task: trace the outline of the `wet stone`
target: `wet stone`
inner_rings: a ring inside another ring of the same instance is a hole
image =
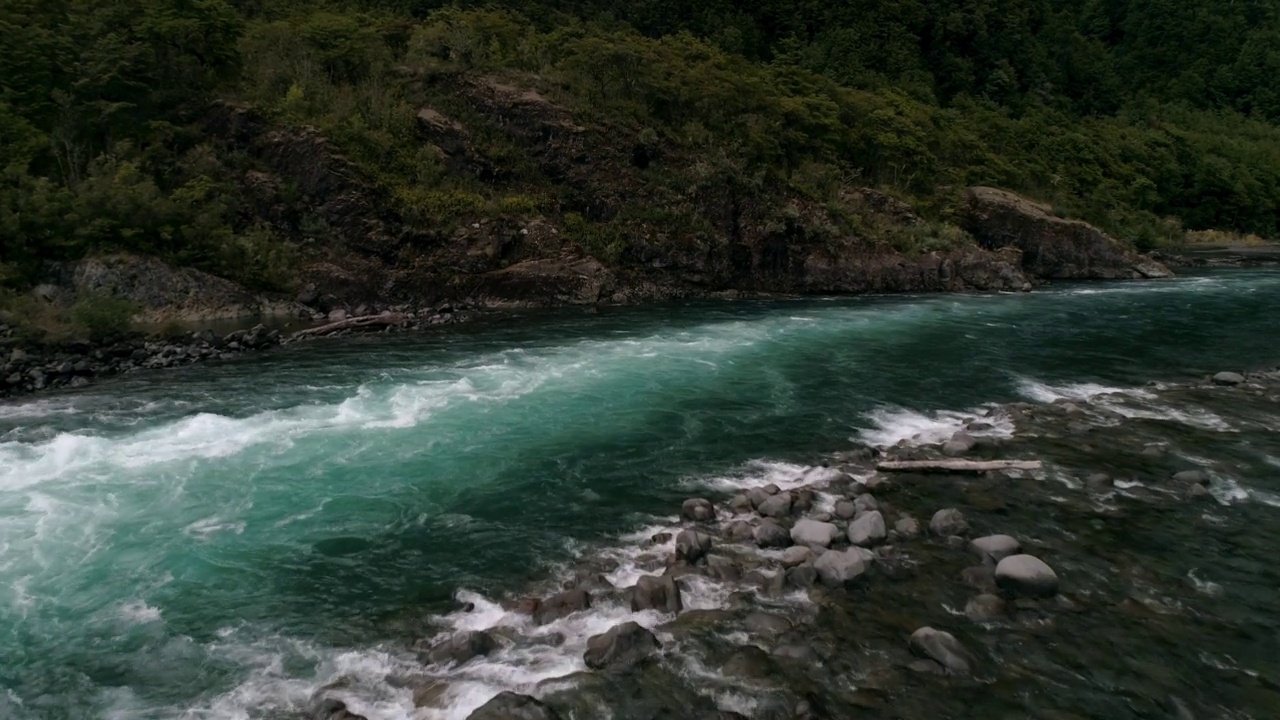
[[[839,499],[834,506],[834,512],[835,516],[844,519],[852,519],[857,513],[856,505],[853,501],[846,499]]]
[[[813,565],[823,583],[831,587],[840,587],[858,580],[868,570],[868,564],[860,549],[852,548],[846,551],[830,551],[823,554]]]
[[[961,572],[961,579],[967,585],[984,592],[994,592],[998,589],[995,579],[995,568],[990,565],[983,565],[966,568]]]
[[[728,676],[749,679],[761,679],[769,677],[773,674],[773,667],[767,652],[755,646],[740,646],[728,659],[721,668],[722,673]]]
[[[1173,475],[1173,481],[1186,484],[1207,485],[1210,483],[1210,478],[1204,471],[1192,469],[1179,472]]]
[[[786,618],[775,614],[757,611],[750,614],[745,618],[744,624],[748,632],[763,635],[778,635],[791,630],[792,625]]]
[[[1047,563],[1032,555],[1022,554],[1006,557],[999,562],[995,570],[995,581],[1002,590],[1018,595],[1030,597],[1049,597],[1057,594],[1059,583],[1057,575]]]
[[[652,609],[668,613],[679,613],[683,608],[681,593],[679,586],[673,578],[664,576],[644,576],[639,579],[632,592],[631,608],[636,612]]]
[[[855,545],[862,546],[872,546],[885,540],[887,533],[883,516],[878,510],[872,510],[864,513],[850,524],[847,535],[850,542]]]
[[[606,632],[589,638],[584,656],[584,662],[589,669],[598,670],[607,668],[615,671],[628,669],[642,662],[654,654],[660,648],[660,643],[652,632],[634,622],[626,622],[612,628]]]
[[[791,536],[789,532],[772,520],[767,519],[754,529],[753,536],[757,545],[763,548],[777,547],[779,548],[791,545]]]
[[[806,589],[814,586],[818,579],[818,573],[816,569],[813,565],[801,565],[787,570],[785,576],[787,585],[799,589]]]
[[[813,557],[812,551],[807,547],[800,545],[796,545],[784,550],[781,559],[781,563],[784,568],[790,568],[801,565],[810,561]]]
[[[732,542],[742,542],[748,540],[753,539],[755,529],[750,523],[743,521],[735,521],[728,526],[725,532],[727,539]]]
[[[710,501],[702,498],[694,498],[683,501],[681,511],[681,518],[697,522],[710,522],[715,520],[716,515],[714,507]]]
[[[808,519],[800,519],[793,527],[790,532],[790,538],[795,544],[802,545],[828,547],[840,534],[839,530],[834,524]]]
[[[974,663],[973,657],[955,637],[948,632],[937,630],[931,627],[922,627],[915,631],[910,638],[910,645],[913,652],[937,662],[951,674],[966,675],[971,674]]]
[[[741,575],[741,570],[737,562],[730,558],[720,555],[710,555],[706,557],[707,571],[709,576],[727,582],[734,582],[740,579]]]
[[[966,535],[970,528],[964,515],[960,510],[953,508],[938,510],[932,517],[930,523],[930,530],[935,536],[945,537],[953,535],[960,536]]]
[[[894,524],[894,529],[898,534],[904,538],[913,538],[918,536],[920,532],[919,523],[914,517],[908,516],[903,516]]]
[[[1226,386],[1232,386],[1241,384],[1245,382],[1245,377],[1239,373],[1224,371],[1214,375],[1212,379],[1215,384]]]
[[[432,648],[428,653],[428,657],[431,662],[442,664],[451,663],[462,664],[478,656],[484,656],[496,649],[497,644],[493,637],[484,631],[465,631],[457,634]]]
[[[785,517],[791,514],[793,501],[790,493],[781,493],[770,497],[758,506],[759,513],[767,517],[778,518]]]
[[[466,720],[560,720],[561,716],[549,706],[532,697],[507,691],[501,693],[470,714]]]
[[[997,563],[1005,557],[1016,554],[1021,551],[1021,544],[1014,538],[1008,535],[991,535],[974,539],[969,544],[969,548],[984,562]]]
[[[969,599],[965,608],[965,616],[973,622],[986,622],[1002,618],[1006,613],[1006,602],[998,596],[984,593]]]
[[[731,498],[728,505],[731,510],[737,513],[743,513],[750,512],[754,509],[750,499],[744,494],[739,494]]]
[[[708,534],[693,530],[683,530],[676,537],[676,558],[694,564],[708,554],[713,544],[712,537]]]

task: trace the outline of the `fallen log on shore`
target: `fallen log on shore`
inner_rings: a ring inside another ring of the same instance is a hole
[[[939,460],[920,460],[906,461],[888,460],[878,463],[877,470],[887,472],[956,473],[980,473],[1009,470],[1035,471],[1043,468],[1040,460],[993,460],[987,461],[952,459],[941,459]]]
[[[407,316],[395,313],[383,313],[385,314],[363,316],[351,318],[297,331],[290,336],[290,340],[327,335],[351,329],[362,329],[404,325],[407,321]]]

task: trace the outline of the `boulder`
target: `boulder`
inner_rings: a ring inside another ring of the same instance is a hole
[[[831,587],[841,587],[853,582],[867,572],[868,563],[863,554],[857,549],[851,549],[846,551],[829,551],[822,554],[815,562],[813,566],[819,577],[824,584]]]
[[[857,513],[857,507],[853,501],[846,499],[841,499],[836,501],[834,508],[834,512],[835,516],[844,519],[852,519]]]
[[[967,535],[969,528],[966,518],[960,510],[953,508],[938,510],[932,517],[930,523],[930,529],[933,534],[942,537]]]
[[[908,516],[903,516],[894,524],[894,529],[898,534],[904,538],[913,538],[918,536],[920,532],[919,523],[914,517]]]
[[[497,643],[491,635],[482,631],[466,631],[457,634],[431,648],[427,655],[431,662],[442,664],[452,663],[459,664],[465,663],[475,657],[486,655],[497,648]]]
[[[740,646],[728,659],[721,668],[722,673],[727,676],[748,679],[762,679],[772,677],[774,673],[774,669],[767,653],[763,650],[754,646]]]
[[[791,541],[799,545],[829,547],[834,540],[839,537],[840,531],[834,524],[810,519],[800,519],[792,528],[790,532]]]
[[[1212,379],[1215,384],[1226,386],[1232,386],[1241,384],[1245,382],[1245,377],[1239,373],[1224,371],[1214,375]]]
[[[818,578],[817,569],[811,564],[806,564],[787,569],[785,575],[785,581],[788,586],[800,589],[806,589],[815,585]]]
[[[970,187],[966,195],[966,204],[961,220],[963,228],[972,234],[983,248],[993,250],[1011,247],[1021,251],[1022,268],[1033,275],[1050,279],[1122,279],[1171,277],[1172,273],[1161,264],[1143,256],[1087,223],[1056,217],[1051,208],[1006,191],[988,187]]]
[[[776,518],[786,517],[791,514],[793,500],[790,493],[781,493],[771,496],[759,505],[758,509],[759,513],[767,517]]]
[[[883,516],[879,510],[866,512],[849,524],[848,535],[849,540],[852,544],[865,547],[880,543],[888,536]]]
[[[589,637],[583,658],[587,667],[594,670],[608,669],[615,670],[625,670],[637,665],[653,655],[660,647],[660,643],[651,631],[634,622],[626,622],[612,628],[605,633]]]
[[[1051,597],[1057,593],[1059,585],[1058,577],[1049,565],[1035,556],[1024,554],[1007,556],[997,564],[995,571],[995,581],[1002,590],[1013,594],[1034,597]]]
[[[1210,482],[1210,478],[1204,471],[1198,470],[1186,470],[1176,473],[1173,477],[1173,481],[1190,485],[1208,485]]]
[[[642,576],[632,590],[631,609],[636,612],[652,609],[668,613],[679,613],[683,608],[680,588],[673,578],[664,576]]]
[[[585,589],[575,588],[549,597],[542,600],[533,613],[534,620],[538,624],[546,624],[591,607],[591,596]]]
[[[781,565],[785,568],[790,568],[801,565],[810,561],[813,557],[813,553],[808,547],[801,545],[795,545],[784,550],[781,559]]]
[[[471,713],[466,720],[560,720],[561,716],[549,706],[530,696],[504,691]]]
[[[969,548],[979,556],[984,562],[997,563],[1004,558],[1021,552],[1021,546],[1018,540],[1008,535],[991,535],[974,539],[969,544]]]
[[[694,498],[683,501],[681,511],[681,517],[695,522],[710,522],[715,520],[716,514],[714,507],[710,501],[702,498]]]
[[[812,508],[814,499],[814,494],[812,490],[808,488],[803,488],[793,492],[793,497],[792,510],[796,512],[806,512]]]
[[[713,540],[710,535],[694,530],[683,530],[677,535],[675,543],[676,547],[676,558],[691,563],[695,563],[708,554],[713,544]]]
[[[762,548],[779,547],[788,547],[791,543],[791,538],[788,531],[772,520],[767,519],[754,528],[753,536],[758,546]]]
[[[737,562],[730,558],[722,555],[708,555],[706,559],[707,571],[708,575],[713,578],[728,582],[735,582],[739,580],[741,576],[741,570]]]
[[[731,498],[728,504],[730,509],[736,513],[742,513],[751,512],[754,508],[748,496],[744,494],[739,494]]]
[[[1006,614],[1006,604],[1003,598],[996,595],[984,593],[970,598],[965,607],[965,615],[973,622],[984,622],[998,619]]]
[[[871,493],[864,493],[854,498],[854,503],[856,514],[860,514],[881,509],[877,500]]]
[[[730,523],[725,531],[725,535],[730,542],[741,542],[749,539],[753,539],[755,529],[750,523],[741,520]]]
[[[973,657],[955,637],[948,632],[937,630],[931,627],[923,627],[916,630],[910,637],[910,648],[918,655],[934,660],[945,668],[949,673],[959,675],[970,675],[975,664]]]
[[[955,433],[942,447],[943,454],[950,457],[956,457],[967,453],[977,446],[977,439],[963,429]]]

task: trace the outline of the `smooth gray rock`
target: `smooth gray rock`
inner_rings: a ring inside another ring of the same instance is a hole
[[[785,581],[788,586],[800,589],[806,589],[814,586],[818,580],[818,574],[816,568],[810,564],[793,567],[788,569],[785,574]]]
[[[691,563],[695,563],[708,554],[714,544],[711,535],[694,530],[683,530],[676,536],[676,558]]]
[[[730,509],[737,513],[751,512],[754,508],[750,500],[746,494],[739,494],[731,498],[728,504]]]
[[[607,668],[614,671],[628,669],[650,657],[660,648],[660,643],[651,631],[634,622],[626,622],[612,628],[606,632],[589,638],[583,658],[587,667],[596,670]]]
[[[964,515],[960,510],[953,508],[947,508],[937,511],[932,517],[930,523],[930,530],[934,535],[945,537],[954,535],[961,536],[966,535],[970,528]]]
[[[995,595],[985,593],[970,598],[965,607],[965,615],[973,622],[984,622],[994,620],[1004,616],[1006,612],[1006,604],[1003,598]]]
[[[858,548],[845,551],[829,551],[825,553],[816,560],[813,566],[819,577],[825,585],[833,587],[840,587],[853,582],[867,572],[868,562]]]
[[[997,563],[1004,558],[1021,552],[1021,546],[1019,541],[1009,535],[991,535],[974,539],[969,544],[969,548],[974,552],[985,562]]]
[[[790,537],[793,542],[799,545],[829,547],[834,540],[839,537],[840,531],[834,524],[808,519],[801,519],[791,528]]]
[[[696,522],[710,522],[715,520],[716,514],[713,504],[708,500],[701,498],[692,498],[687,500],[682,504],[681,513],[682,518]]]
[[[848,535],[849,540],[852,544],[865,547],[874,545],[884,541],[887,536],[887,532],[883,516],[877,509],[865,513],[849,524]]]
[[[679,613],[683,608],[680,588],[673,578],[665,576],[643,576],[637,582],[633,589],[631,603],[632,610],[636,612],[652,609],[668,613]]]
[[[732,542],[742,542],[753,538],[755,529],[750,523],[741,520],[730,523],[725,532],[727,539]]]
[[[784,550],[781,559],[781,565],[785,568],[790,568],[801,565],[813,559],[813,553],[808,547],[801,545],[795,545]]]
[[[317,703],[311,715],[314,720],[368,720],[363,716],[350,712],[345,703],[334,698],[325,698]]]
[[[910,648],[918,655],[934,660],[945,668],[949,673],[959,675],[971,675],[975,662],[973,657],[955,637],[948,632],[937,630],[931,627],[921,627],[910,636]]]
[[[504,691],[470,714],[466,720],[561,720],[561,716],[549,706],[530,696]]]
[[[792,504],[792,497],[790,493],[780,493],[771,496],[761,504],[758,508],[759,513],[767,517],[778,518],[785,517],[791,514]]]
[[[1057,593],[1059,586],[1059,580],[1056,574],[1048,564],[1033,555],[1019,554],[1004,558],[997,565],[995,571],[995,581],[1000,588],[1007,592],[1030,597],[1050,597]]]
[[[977,439],[963,429],[955,433],[942,447],[943,454],[952,457],[960,456],[967,453],[977,446]]]
[[[880,506],[876,498],[869,493],[864,493],[854,498],[854,503],[856,514],[879,510]]]
[[[736,561],[728,557],[720,555],[708,555],[706,559],[707,563],[708,574],[712,577],[727,582],[737,582],[741,577],[741,569]]]
[[[591,607],[591,596],[585,589],[575,588],[549,597],[542,600],[534,613],[534,619],[537,624],[546,624]]]
[[[758,546],[763,548],[776,547],[788,547],[791,543],[791,537],[788,531],[772,520],[766,519],[754,529],[753,536]]]
[[[478,656],[484,656],[496,649],[497,644],[493,637],[484,631],[465,631],[457,634],[431,648],[428,653],[428,659],[432,662],[443,664],[450,663],[462,664]]]
[[[920,529],[918,521],[914,517],[908,516],[903,516],[895,523],[894,528],[897,533],[905,538],[912,538],[917,537],[920,533]]]
[[[771,496],[761,488],[751,488],[746,492],[746,496],[751,505],[752,509],[757,509]]]
[[[844,519],[852,519],[857,513],[857,507],[853,501],[846,499],[840,499],[835,502],[834,507],[834,512],[835,516]]]
[[[1239,373],[1224,371],[1214,375],[1212,379],[1215,384],[1227,386],[1231,386],[1238,385],[1245,382],[1245,377]]]

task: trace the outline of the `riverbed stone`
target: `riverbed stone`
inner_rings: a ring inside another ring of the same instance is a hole
[[[1020,554],[1006,557],[997,564],[995,571],[995,581],[1002,590],[1017,595],[1032,597],[1050,597],[1057,593],[1059,586],[1059,580],[1053,569],[1041,559],[1028,554]]]
[[[961,573],[961,579],[968,585],[985,593],[994,593],[998,588],[995,579],[995,568],[991,565],[981,565],[965,568]]]
[[[616,671],[629,669],[649,658],[660,648],[660,643],[651,631],[632,621],[616,625],[605,633],[589,637],[583,659],[587,667],[594,670],[608,669]]]
[[[863,493],[855,496],[854,503],[856,513],[855,517],[863,513],[873,511],[880,510],[880,505],[875,496],[869,493]]]
[[[966,535],[969,530],[969,525],[963,513],[955,508],[947,508],[937,511],[932,517],[930,523],[930,529],[933,534],[941,537]]]
[[[754,508],[749,497],[745,494],[739,494],[732,497],[728,504],[731,511],[738,513],[742,513],[751,512]]]
[[[730,523],[725,532],[727,539],[732,542],[742,542],[753,538],[755,528],[748,522],[739,520]]]
[[[834,540],[839,537],[840,531],[835,525],[827,522],[821,522],[807,518],[797,521],[790,531],[790,539],[798,545],[829,547]]]
[[[466,662],[477,656],[484,656],[496,649],[497,644],[493,637],[484,631],[466,631],[457,634],[434,646],[428,652],[428,659],[432,662],[442,664],[452,663],[461,664]]]
[[[350,711],[345,703],[335,698],[324,698],[317,703],[312,713],[313,720],[367,720],[364,715],[359,715]]]
[[[682,518],[696,522],[710,522],[715,520],[716,514],[713,504],[709,500],[702,498],[692,498],[684,501],[681,510],[681,514]]]
[[[652,609],[667,613],[679,613],[683,608],[680,586],[674,579],[668,576],[641,576],[631,592],[631,609],[636,612]]]
[[[779,494],[781,491],[778,485],[773,483],[769,483],[761,488],[763,492],[767,495],[771,496]]]
[[[748,632],[763,635],[777,635],[787,632],[792,629],[792,625],[786,618],[779,615],[760,611],[749,613],[743,622]]]
[[[1245,382],[1245,377],[1239,373],[1227,371],[1223,371],[1214,375],[1212,379],[1215,384],[1226,386],[1232,386],[1241,384]]]
[[[873,510],[864,513],[850,524],[847,535],[852,544],[865,547],[881,543],[887,536],[887,531],[882,513],[877,510]]]
[[[708,575],[713,578],[728,582],[737,582],[741,577],[741,569],[737,562],[731,558],[721,555],[707,555],[706,562]]]
[[[722,673],[727,676],[749,679],[761,679],[771,677],[775,671],[767,653],[756,646],[747,645],[738,647],[721,668]]]
[[[591,607],[591,596],[587,591],[581,588],[574,588],[543,599],[533,613],[536,624],[546,624]]]
[[[504,691],[487,702],[468,716],[467,720],[561,720],[561,716],[548,705],[530,696]]]
[[[791,542],[791,537],[789,532],[771,519],[766,519],[754,529],[753,536],[758,546],[764,548],[775,547],[780,548],[789,546]]]
[[[799,589],[806,589],[814,586],[818,580],[818,573],[813,564],[806,564],[790,568],[785,572],[785,580],[787,585]]]
[[[697,562],[709,553],[713,545],[713,538],[708,534],[694,530],[683,530],[677,535],[675,543],[676,549],[676,558],[692,564]]]
[[[1112,477],[1105,473],[1093,473],[1084,480],[1087,488],[1094,492],[1101,493],[1110,492],[1114,487],[1114,481]]]
[[[1004,616],[1006,612],[1006,604],[1003,598],[989,593],[985,593],[969,598],[965,608],[965,615],[973,622],[985,622],[997,619]]]
[[[866,573],[868,566],[868,562],[858,548],[852,548],[846,551],[828,551],[816,560],[813,566],[824,585],[832,587],[841,587],[853,582]]]
[[[1210,482],[1210,478],[1204,471],[1196,469],[1181,471],[1173,475],[1173,481],[1186,484],[1208,485]]]
[[[852,500],[842,498],[836,501],[833,508],[835,516],[842,519],[852,519],[857,513],[857,508],[855,504]]]
[[[767,517],[778,518],[785,517],[791,514],[793,500],[790,493],[781,493],[771,496],[761,504],[758,508],[759,513]]]
[[[963,430],[959,430],[953,434],[951,438],[943,445],[942,450],[943,454],[953,458],[967,453],[977,446],[977,440],[969,433]]]
[[[967,675],[971,674],[975,661],[971,653],[950,633],[926,626],[916,630],[910,637],[910,648],[917,654],[940,663],[950,674]]]
[[[813,553],[808,547],[801,545],[797,545],[784,549],[781,558],[781,565],[785,568],[790,568],[801,565],[813,559]]]
[[[913,517],[908,515],[904,515],[895,522],[894,529],[902,538],[912,538],[917,537],[920,533],[919,522]]]
[[[969,548],[985,562],[997,563],[1004,558],[1021,552],[1021,545],[1019,541],[1008,535],[991,535],[974,539],[969,542]]]

